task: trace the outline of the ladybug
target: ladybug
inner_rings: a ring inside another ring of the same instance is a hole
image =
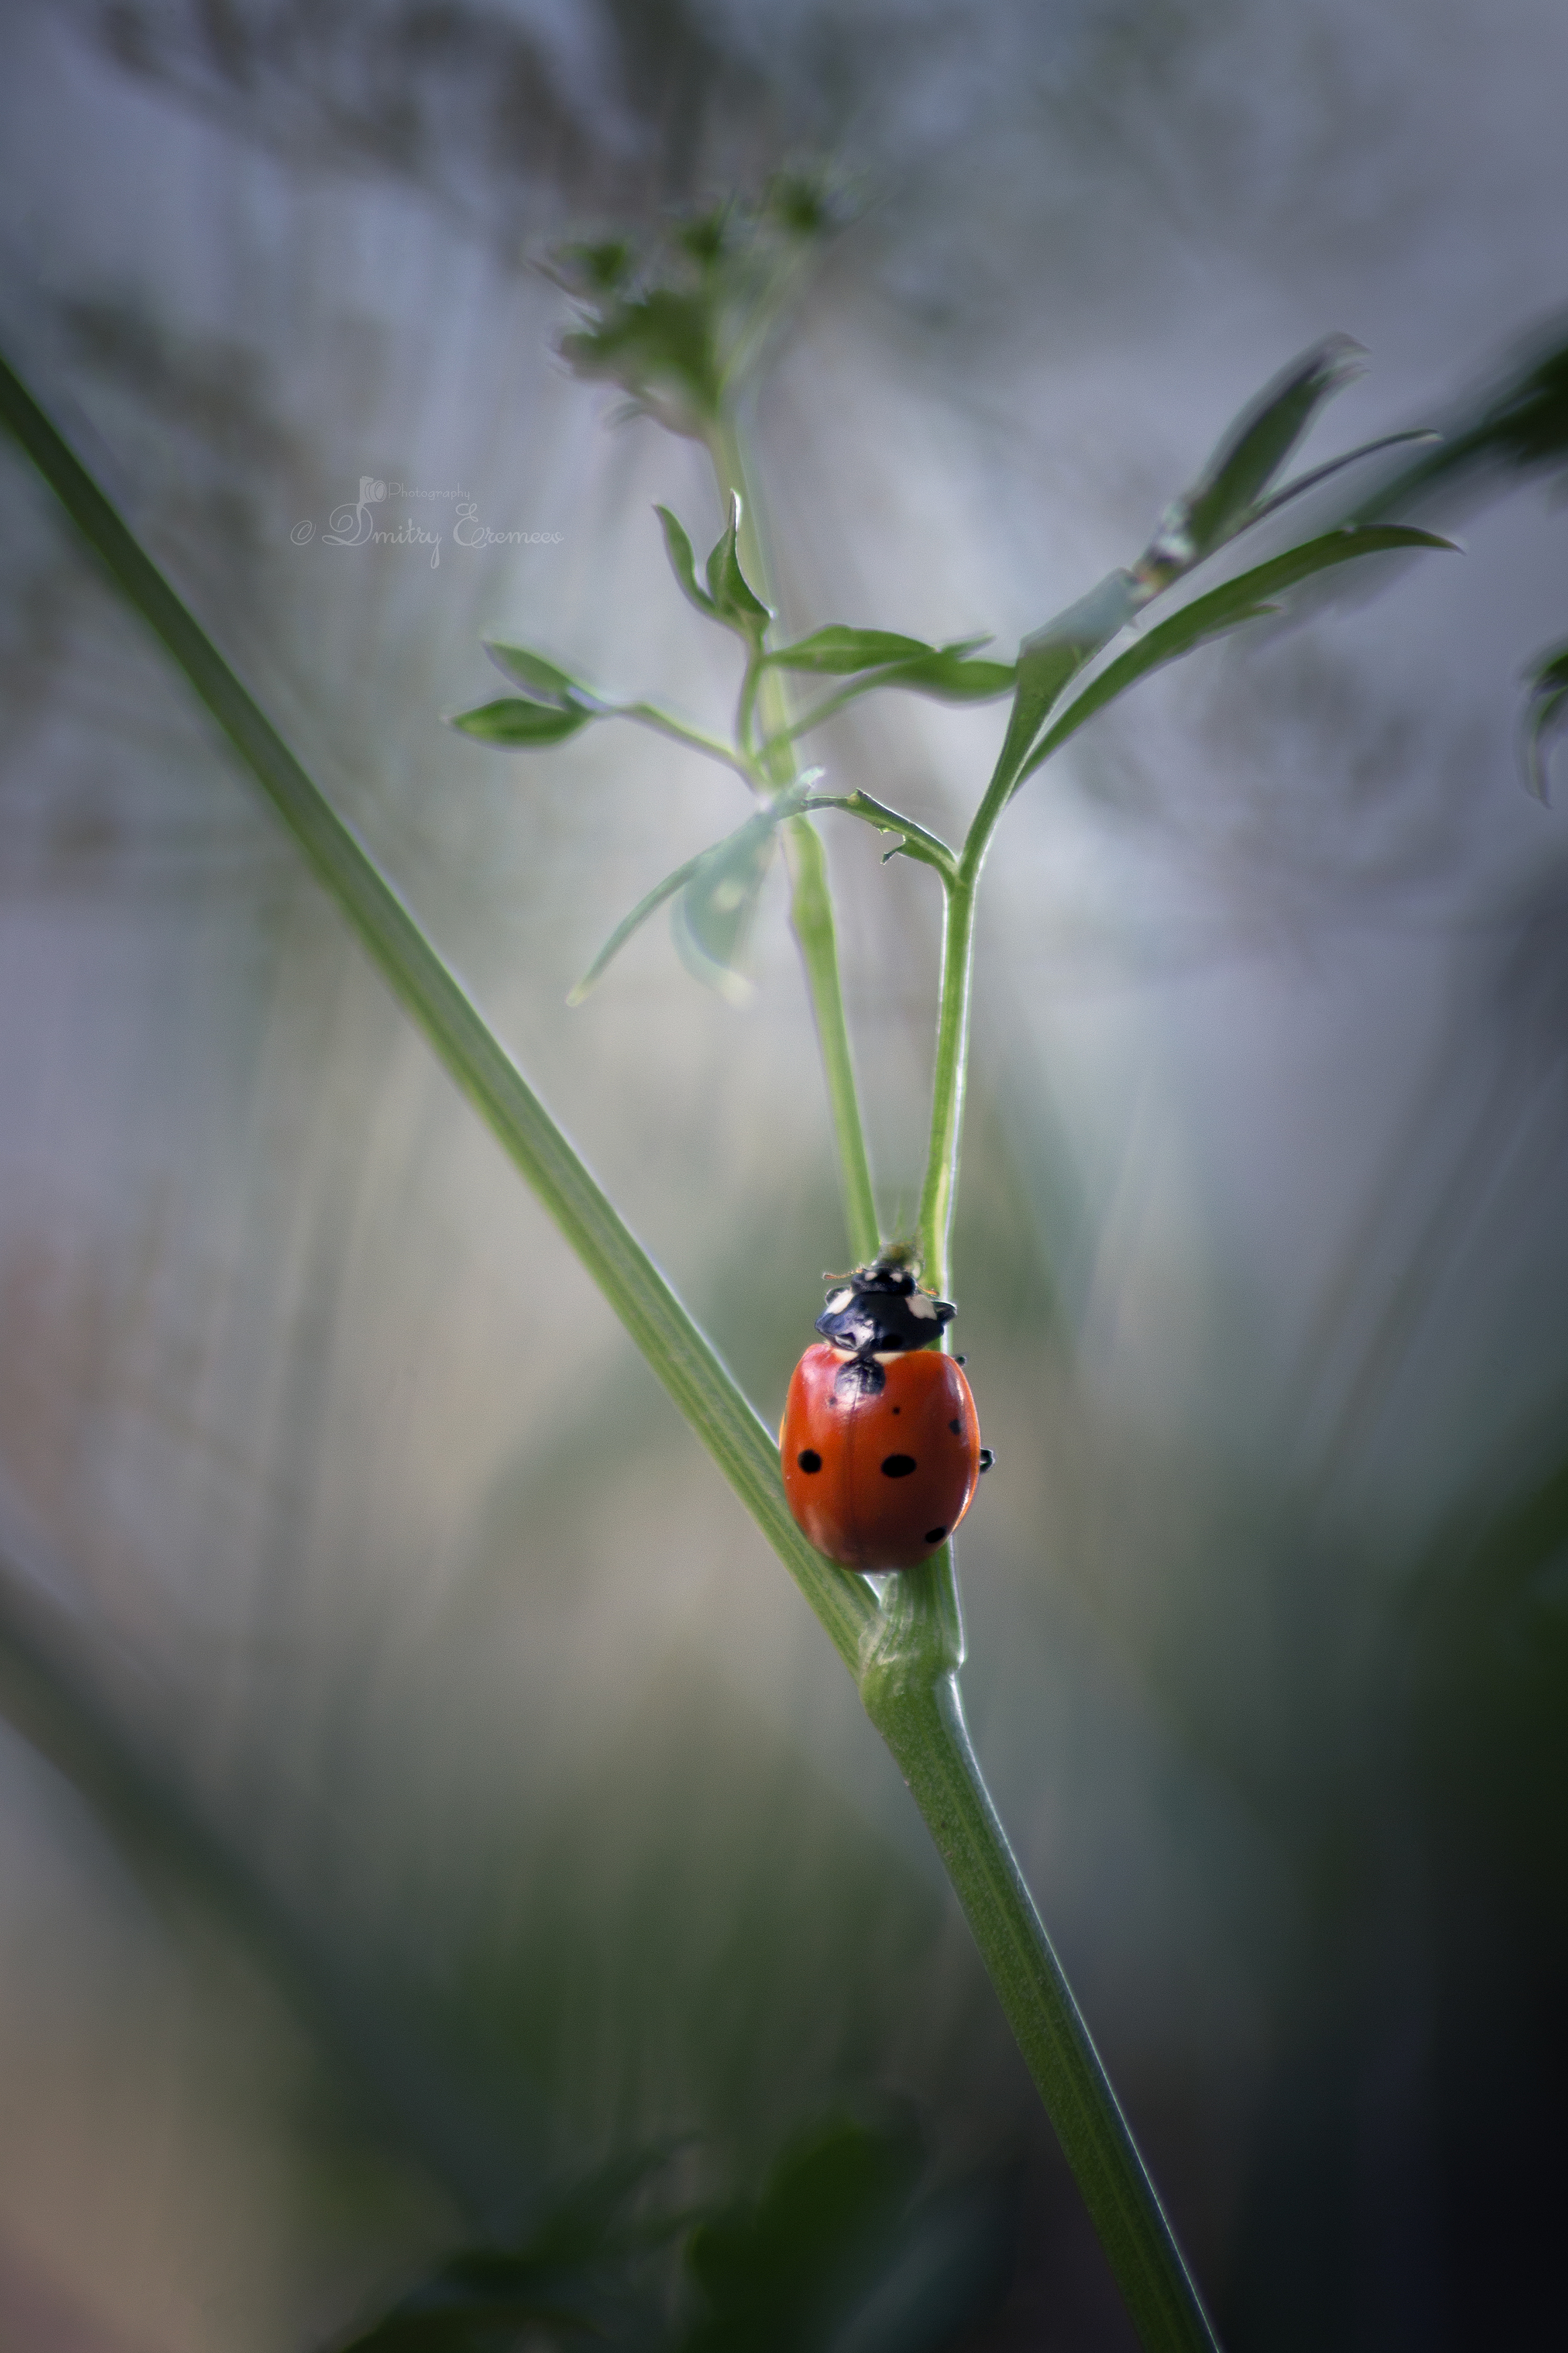
[[[891,1256],[858,1269],[831,1290],[816,1327],[824,1339],[805,1350],[792,1377],[780,1436],[784,1493],[797,1524],[816,1548],[847,1568],[885,1570],[915,1567],[946,1541],[970,1505],[980,1473],[992,1465],[991,1451],[980,1448],[975,1404],[958,1359],[931,1346],[956,1312],[952,1304],[921,1290],[904,1260]]]

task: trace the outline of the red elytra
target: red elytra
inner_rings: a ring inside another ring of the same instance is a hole
[[[844,1352],[824,1342],[806,1349],[792,1377],[781,1432],[781,1459],[785,1494],[795,1520],[813,1546],[840,1565],[861,1569],[906,1569],[931,1556],[960,1523],[973,1495],[982,1465],[978,1421],[969,1384],[952,1356],[930,1348],[881,1356],[884,1382],[879,1390],[840,1377],[848,1360]]]

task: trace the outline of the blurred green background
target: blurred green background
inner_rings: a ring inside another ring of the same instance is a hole
[[[828,1645],[607,1313],[19,459],[0,452],[0,2345],[86,2353],[265,2353],[331,2340],[458,2243],[511,2229],[556,2184],[667,2135],[689,2198],[752,2192],[793,2133],[894,2095],[924,2136],[927,2187],[974,2189],[1007,2243],[1002,2274],[931,2345],[1110,2353],[1131,2335],[917,1820]],[[606,728],[531,761],[487,754],[439,724],[493,687],[481,632],[713,718],[732,691],[728,658],[669,583],[651,503],[718,529],[703,458],[571,381],[551,351],[564,309],[531,261],[562,235],[641,224],[803,156],[831,161],[860,194],[760,398],[756,458],[787,618],[1013,641],[1135,550],[1237,408],[1289,356],[1336,327],[1374,355],[1305,455],[1439,416],[1564,295],[1566,26],[1548,3],[1059,0],[1050,7],[881,5],[78,0],[0,19],[0,322],[8,348],[300,753],[355,820],[767,1415],[846,1252],[805,994],[775,897],[744,1016],[696,988],[654,923],[578,1012],[564,992],[641,892],[739,818],[739,786],[651,737]],[[955,1295],[995,1472],[963,1532],[971,1718],[1001,1810],[1233,2353],[1551,2342],[1564,2085],[1568,1303],[1568,834],[1518,786],[1519,668],[1568,624],[1563,520],[1535,485],[1465,518],[1466,548],[1264,643],[1207,654],[1093,726],[1011,814],[988,872]],[[846,825],[830,834],[850,1005],[888,1221],[911,1217],[923,1143],[936,941],[932,881]],[[871,790],[951,834],[980,791],[1001,720],[883,696],[822,737],[834,790]],[[422,543],[331,545],[368,476],[376,522]]]

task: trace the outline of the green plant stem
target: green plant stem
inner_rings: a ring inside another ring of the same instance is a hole
[[[934,1070],[931,1138],[917,1230],[925,1284],[943,1295],[949,1282],[952,1225],[957,1188],[968,1039],[975,895],[975,881],[966,871],[967,860],[961,860],[958,875],[944,895],[942,977]]]
[[[890,1664],[862,1677],[863,1704],[897,1762],[929,1828],[1020,2048],[1058,2137],[1143,2346],[1163,2353],[1215,2353],[1215,2339],[1171,2228],[990,1800],[971,1746],[954,1672],[913,1677]]]
[[[1142,2344],[1162,2353],[1216,2353],[1216,2339],[1158,2197],[989,1798],[963,1720],[955,1671],[963,1660],[962,1626],[948,1546],[926,1569],[898,1579],[900,1624],[874,1630],[861,1679],[862,1702],[893,1755],[927,1823],[1081,2192]],[[946,1287],[964,1101],[976,894],[989,843],[1016,779],[1018,760],[1004,753],[975,817],[947,892],[930,1151],[918,1228],[926,1281],[939,1292]]]
[[[955,878],[957,860],[946,844],[920,825],[858,789],[847,795],[812,795],[802,805],[806,809],[834,807],[855,817],[881,832],[899,836],[895,848],[885,853],[883,862],[900,853],[933,868],[949,886]]]
[[[726,766],[748,783],[755,784],[754,771],[742,753],[738,754],[735,747],[689,725],[647,702],[604,706],[609,715],[627,719],[650,729]]]
[[[952,1226],[957,1189],[966,1082],[975,906],[979,882],[989,844],[1016,779],[1023,754],[1013,750],[1010,736],[970,828],[945,902],[940,1000],[934,1067],[931,1135],[917,1231],[927,1283],[941,1293],[949,1281]]]
[[[834,913],[821,836],[807,818],[797,818],[784,829],[784,848],[792,881],[791,919],[805,973],[819,1043],[835,1134],[845,1220],[853,1262],[867,1263],[878,1257],[881,1230],[841,987]],[[772,603],[772,576],[748,484],[739,437],[731,422],[716,424],[709,445],[723,505],[732,491],[742,500],[739,548],[742,567],[764,601]],[[750,670],[742,696],[744,723],[749,726],[753,699],[765,733],[763,762],[773,785],[788,783],[796,765],[787,735],[789,714],[786,693],[778,671],[763,667],[754,680]]]
[[[774,768],[771,747],[756,747],[752,741],[752,722],[757,695],[763,674],[760,651],[754,645],[750,651],[738,701],[735,721],[735,741],[743,757],[754,761],[763,781],[774,778]],[[753,772],[753,784],[759,781],[758,774]]]
[[[838,972],[836,930],[822,839],[807,818],[795,818],[784,829],[784,846],[792,882],[791,920],[807,974],[838,1155],[845,1219],[853,1262],[863,1265],[876,1260],[880,1245],[878,1216]]]
[[[775,1441],[698,1327],[352,829],[341,819],[7,364],[0,358],[0,417],[15,435],[134,607],[153,629],[256,779],[447,1070],[497,1135],[795,1580],[852,1672],[858,1671],[861,1636],[877,1613],[871,1588],[825,1561],[798,1531],[784,1498]]]

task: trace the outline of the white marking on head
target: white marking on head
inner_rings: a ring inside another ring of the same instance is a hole
[[[935,1317],[937,1303],[933,1295],[917,1291],[910,1296],[908,1303],[910,1312],[917,1317],[929,1320]]]
[[[854,1295],[851,1286],[843,1286],[828,1293],[826,1304],[826,1313],[836,1314],[841,1312],[850,1302]]]

